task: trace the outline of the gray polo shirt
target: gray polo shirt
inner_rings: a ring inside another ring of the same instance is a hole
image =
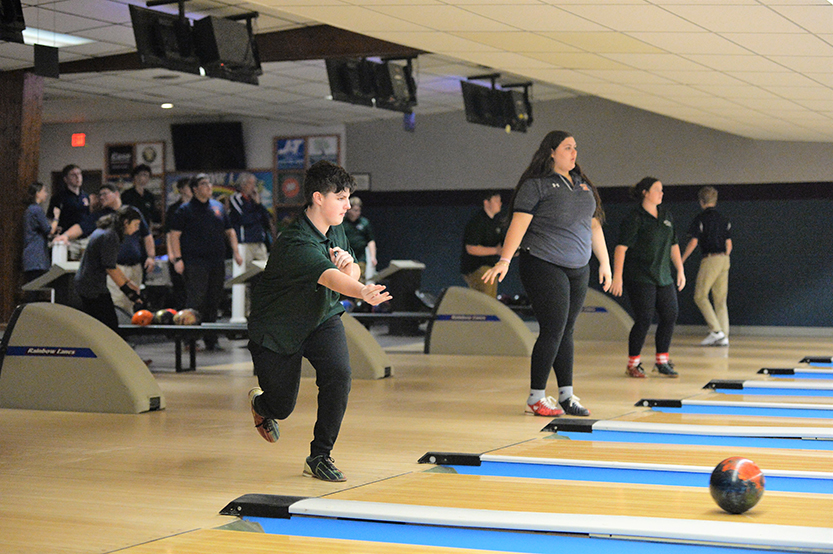
[[[531,179],[523,183],[519,189],[514,200],[514,211],[532,214],[533,218],[521,242],[521,248],[538,258],[560,266],[573,269],[583,267],[588,263],[592,252],[591,243],[591,221],[596,209],[596,203],[591,188],[581,180],[580,176],[573,174],[573,184],[564,177],[552,172],[549,176]]]

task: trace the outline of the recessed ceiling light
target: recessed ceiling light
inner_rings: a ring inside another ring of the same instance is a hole
[[[175,106],[171,103],[162,103],[160,107],[163,109],[171,109]]]
[[[94,42],[93,40],[80,37],[53,32],[30,27],[27,27],[23,32],[24,44],[31,45],[39,44],[37,45],[56,47],[75,46]]]

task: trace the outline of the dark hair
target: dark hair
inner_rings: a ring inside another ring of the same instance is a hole
[[[125,224],[133,221],[142,219],[141,213],[134,207],[124,205],[113,213],[99,219],[96,224],[98,228],[105,229],[113,229],[117,234],[121,242],[124,238],[124,228]]]
[[[105,183],[101,185],[99,189],[99,193],[103,190],[108,190],[112,192],[116,192],[116,193],[120,192],[117,186],[111,183]]]
[[[490,200],[495,196],[501,196],[501,191],[497,190],[489,190],[485,191],[480,195],[481,201],[486,201]]]
[[[30,184],[27,191],[27,205],[36,203],[36,196],[44,187],[43,183],[38,182]]]
[[[514,203],[518,190],[527,180],[546,176],[551,174],[554,170],[554,161],[552,157],[553,151],[566,139],[572,136],[569,132],[556,130],[551,132],[546,135],[533,155],[529,165],[522,174],[512,194],[507,217],[511,218],[514,210]],[[605,216],[600,196],[597,189],[577,164],[570,173],[579,176],[590,188],[596,202],[596,208],[593,216],[603,223]]]
[[[138,173],[144,171],[148,173],[148,174],[152,174],[151,168],[146,164],[139,164],[132,169],[131,173],[131,177],[135,177]]]
[[[176,188],[179,192],[180,191],[186,187],[189,187],[191,180],[191,178],[187,177],[182,177],[177,180],[176,184]]]
[[[199,173],[190,179],[189,185],[192,191],[197,188],[200,181],[204,179],[211,181],[208,175],[204,173]]]
[[[648,176],[642,179],[637,183],[633,186],[629,190],[631,197],[637,200],[641,201],[644,197],[644,193],[648,191],[653,185],[660,180],[654,177]]]
[[[75,169],[81,169],[79,165],[73,164],[68,164],[62,169],[61,173],[63,178],[65,178],[68,176],[69,172]]]
[[[337,164],[324,160],[320,160],[312,165],[306,172],[303,185],[305,201],[305,206],[308,207],[313,204],[312,198],[315,191],[324,194],[333,192],[336,193],[346,190],[351,193],[355,190],[356,186],[355,180],[347,171]]]

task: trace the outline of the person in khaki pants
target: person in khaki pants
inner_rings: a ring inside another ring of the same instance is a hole
[[[732,250],[731,223],[716,210],[718,192],[713,186],[702,187],[698,193],[698,198],[702,211],[693,221],[689,229],[690,240],[682,257],[683,263],[699,245],[702,252],[702,257],[698,272],[695,288],[694,301],[702,313],[711,332],[700,344],[704,346],[728,346],[729,320],[727,303],[728,289],[728,278],[730,266],[730,254]]]
[[[500,191],[486,191],[482,196],[482,210],[478,210],[466,225],[463,240],[463,248],[461,256],[461,273],[464,280],[469,287],[493,297],[497,297],[498,281],[488,283],[481,278],[499,260],[505,233],[505,226],[500,216],[502,201]]]

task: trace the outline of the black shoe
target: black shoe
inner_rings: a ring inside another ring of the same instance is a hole
[[[584,407],[579,402],[579,398],[573,395],[565,401],[559,402],[566,415],[586,417],[590,415],[590,411]]]
[[[309,477],[313,477],[324,481],[333,482],[342,482],[346,480],[342,472],[333,465],[334,460],[330,457],[322,454],[313,457],[311,456],[306,458],[303,475]]]
[[[674,369],[674,365],[670,362],[666,362],[668,363],[655,364],[654,371],[658,372],[662,375],[672,378],[676,378],[680,376]]]

